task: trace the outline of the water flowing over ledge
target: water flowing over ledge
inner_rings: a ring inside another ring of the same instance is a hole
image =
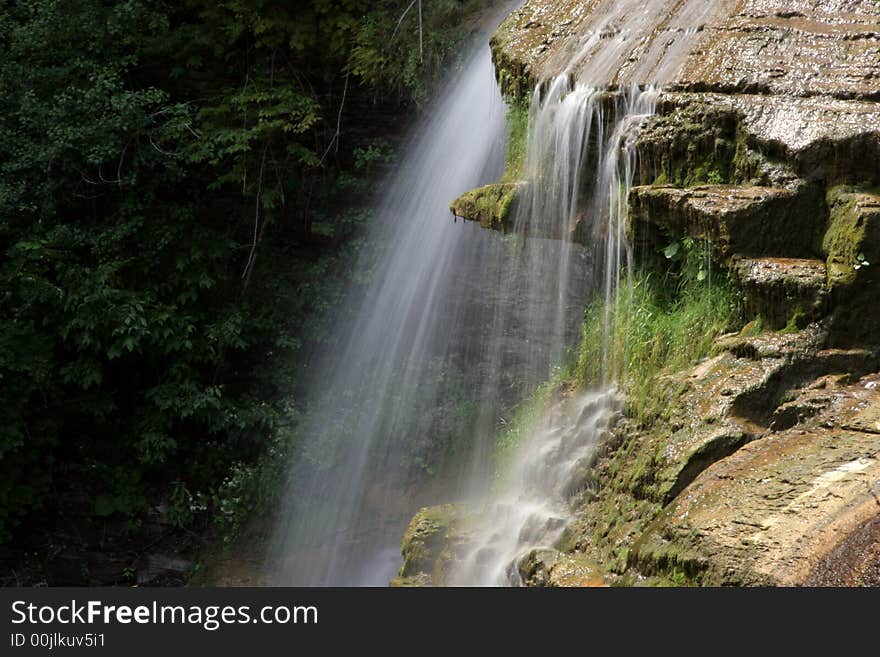
[[[625,315],[634,291],[620,274],[633,265],[633,253],[625,237],[631,197],[645,223],[645,204],[652,202],[650,215],[676,199],[721,199],[727,186],[749,184],[756,173],[767,176],[764,185],[793,185],[772,195],[781,203],[804,197],[794,172],[785,181],[741,138],[739,127],[755,124],[747,109],[765,102],[751,97],[725,101],[728,112],[687,110],[699,119],[662,135],[663,120],[650,122],[656,149],[647,153],[651,168],[641,168],[639,184],[656,183],[651,189],[632,190],[637,168],[635,134],[658,107],[659,87],[670,88],[685,60],[692,72],[699,45],[717,37],[733,3],[597,1],[586,14],[561,23],[568,46],[554,49],[543,70],[562,74],[540,79],[532,95],[523,179],[514,183],[518,198],[506,234],[470,234],[455,247],[476,255],[437,267],[444,243],[430,239],[422,256],[430,264],[427,287],[420,287],[420,263],[391,256],[379,262],[381,288],[393,299],[368,318],[353,323],[356,348],[334,354],[347,373],[324,379],[340,383],[354,403],[329,405],[316,425],[314,449],[305,449],[306,463],[331,465],[312,468],[314,482],[291,492],[328,509],[316,509],[326,527],[316,534],[301,526],[288,535],[319,538],[287,550],[289,560],[319,574],[314,582],[375,583],[393,569],[393,534],[401,526],[392,505],[401,498],[400,465],[406,454],[399,437],[423,431],[417,420],[426,407],[411,392],[418,389],[436,404],[449,400],[452,389],[467,389],[480,410],[468,431],[471,452],[456,454],[452,477],[433,493],[431,502],[467,502],[470,508],[446,584],[523,584],[522,559],[536,549],[553,548],[565,529],[571,495],[586,485],[585,474],[598,441],[610,430],[622,404],[616,378],[625,367],[619,346],[611,341],[612,312]],[[603,301],[605,330],[593,341],[599,387],[588,394],[562,390],[502,466],[495,486],[486,483],[493,470],[492,440],[500,410],[520,401],[564,359],[586,302]],[[502,37],[494,39],[496,60],[523,58],[524,66],[501,68],[501,83],[523,98],[524,81],[536,83],[530,60]],[[437,386],[436,362],[457,364],[467,375],[467,385]],[[327,460],[318,451],[339,416],[350,428]],[[416,190],[446,164],[437,161],[419,174],[402,171],[397,183]],[[698,474],[702,463],[688,463],[661,496],[664,503]],[[717,438],[719,453],[741,446],[749,437],[725,434]],[[449,135],[441,131],[423,142],[438,150],[448,145]],[[460,144],[460,165],[473,167],[471,144]],[[403,234],[395,226],[382,235],[398,245]],[[688,130],[707,140],[690,149]],[[447,203],[466,187],[444,191]],[[847,176],[847,168],[834,164],[833,176]],[[349,374],[352,368],[368,373],[360,381]],[[708,144],[718,152],[690,155]],[[389,341],[382,341],[386,325],[393,330]],[[675,238],[689,240],[709,238],[684,234]],[[426,207],[412,207],[411,215],[423,214]],[[745,200],[759,209],[764,199]],[[732,159],[719,169],[715,158]],[[410,318],[395,330],[398,316]],[[524,35],[534,24],[519,25]],[[717,115],[721,125],[707,125]]]
[[[494,439],[500,409],[519,402],[546,379],[577,336],[585,299],[594,285],[592,251],[568,240],[502,235],[448,220],[448,203],[464,190],[500,177],[504,144],[504,109],[486,46],[471,55],[460,76],[450,82],[383,192],[371,238],[389,246],[372,261],[357,264],[376,271],[366,289],[353,290],[340,315],[335,348],[325,353],[315,369],[314,389],[324,391],[306,418],[305,441],[294,463],[269,562],[275,582],[312,585],[385,585],[399,566],[399,540],[407,521],[418,507],[440,499],[461,500],[484,494],[494,463]],[[432,473],[412,472],[433,458]]]
[[[503,477],[497,488],[466,532],[471,535],[469,544],[462,552],[447,582],[452,585],[483,586],[521,585],[520,561],[533,550],[553,547],[564,531],[571,512],[566,500],[584,484],[581,479],[588,469],[596,447],[605,436],[622,406],[622,399],[613,387],[604,390],[579,394],[558,402],[545,412],[505,469]]]
[[[551,83],[544,95],[536,88],[530,112],[529,139],[524,170],[527,183],[521,192],[513,224],[515,232],[555,235],[562,242],[561,257],[556,264],[558,281],[569,281],[567,253],[577,235],[602,254],[601,275],[606,302],[623,294],[618,285],[622,268],[631,261],[625,235],[627,201],[635,170],[634,129],[654,111],[658,92],[653,88],[642,90],[633,88],[609,98],[607,92],[578,85],[571,89],[569,76],[561,76]],[[473,503],[484,509],[465,531],[470,542],[453,567],[448,583],[459,585],[520,585],[519,562],[533,549],[552,548],[564,530],[571,513],[566,499],[579,490],[594,450],[623,405],[611,374],[603,374],[603,388],[563,400],[546,410],[502,471],[501,482],[484,500]],[[606,330],[602,372],[615,372]],[[558,303],[558,316],[544,321],[564,322],[565,304]],[[553,355],[561,360],[562,352]]]
[[[369,239],[386,247],[374,262],[369,254],[355,267],[374,271],[367,288],[352,290],[337,320],[335,346],[322,355],[315,370],[313,389],[326,393],[315,400],[306,420],[305,442],[292,469],[270,559],[274,582],[301,585],[352,585],[385,584],[396,569],[399,535],[410,509],[407,502],[395,509],[394,498],[405,497],[405,465],[401,463],[409,441],[426,430],[422,415],[441,406],[455,381],[444,379],[437,369],[467,353],[464,324],[479,325],[482,312],[467,277],[481,273],[490,246],[485,234],[446,222],[448,200],[466,189],[499,176],[503,156],[504,110],[485,44],[468,57],[461,74],[447,84],[429,118],[417,128],[393,178],[383,191]]]

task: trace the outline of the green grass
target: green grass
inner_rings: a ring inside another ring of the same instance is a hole
[[[711,282],[688,278],[684,282],[670,275],[664,277],[641,270],[624,276],[620,282],[620,294],[609,306],[602,301],[596,302],[587,309],[574,373],[575,381],[580,386],[590,386],[613,380],[619,382],[626,392],[629,414],[639,420],[646,421],[662,412],[665,398],[659,376],[689,367],[710,353],[715,339],[722,333],[740,327],[741,310],[737,294],[727,280],[717,276]]]
[[[615,380],[627,395],[627,413],[641,423],[646,424],[666,410],[669,390],[662,377],[689,367],[712,352],[715,339],[722,333],[739,329],[742,325],[742,309],[737,292],[724,274],[701,280],[694,275],[668,273],[661,275],[643,269],[622,276],[619,287],[620,295],[609,305],[599,299],[586,309],[578,347],[547,381],[502,420],[496,440],[496,459],[502,465],[534,428],[549,402],[558,399],[559,390],[595,387]],[[759,320],[753,323],[757,332],[761,330]]]

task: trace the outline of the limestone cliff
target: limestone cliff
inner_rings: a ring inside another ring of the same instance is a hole
[[[880,187],[880,5],[874,0],[748,0],[637,2],[625,0],[530,0],[505,21],[491,41],[499,79],[507,95],[521,97],[559,73],[612,92],[626,86],[659,83],[663,90],[656,115],[642,125],[637,142],[639,169],[630,197],[629,237],[637,253],[656,253],[657,246],[686,236],[710,243],[713,261],[736,279],[751,323],[743,332],[718,337],[713,355],[687,369],[664,373],[668,412],[647,422],[624,417],[586,475],[593,485],[572,500],[573,519],[560,545],[535,553],[520,566],[525,581],[539,585],[594,583],[600,571],[608,582],[723,585],[880,584]],[[505,217],[485,212],[472,218],[497,228]],[[406,577],[442,583],[411,567]]]

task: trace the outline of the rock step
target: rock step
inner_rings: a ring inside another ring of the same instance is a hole
[[[866,521],[877,517],[876,497],[880,489],[880,460],[877,453],[880,375],[874,374],[849,384],[823,390],[823,400],[812,391],[801,399],[805,411],[797,424],[786,423],[760,440],[750,442],[728,457],[713,463],[667,506],[632,549],[629,562],[643,572],[670,570],[687,564],[703,585],[798,585],[828,568],[819,561],[849,536],[856,536]],[[861,568],[859,554],[851,554],[852,566]]]
[[[799,328],[822,315],[826,307],[827,293],[827,270],[825,262],[815,259],[775,258],[745,258],[735,256],[732,260],[732,271],[739,280],[744,295],[747,314],[761,317],[772,329],[780,329],[784,327]]]
[[[715,258],[725,262],[736,254],[749,257],[807,257],[813,254],[823,218],[820,208],[823,202],[819,193],[807,184],[793,189],[742,185],[702,185],[697,187],[683,188],[668,186],[636,186],[630,192],[630,215],[629,236],[632,244],[662,244],[665,234],[686,235],[698,240],[707,241]]]

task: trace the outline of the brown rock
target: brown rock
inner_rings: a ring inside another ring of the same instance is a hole
[[[823,315],[826,299],[826,267],[824,261],[808,259],[776,258],[740,258],[735,260],[732,270],[738,278],[744,294],[747,312],[752,316],[761,316],[772,329],[801,327]]]

